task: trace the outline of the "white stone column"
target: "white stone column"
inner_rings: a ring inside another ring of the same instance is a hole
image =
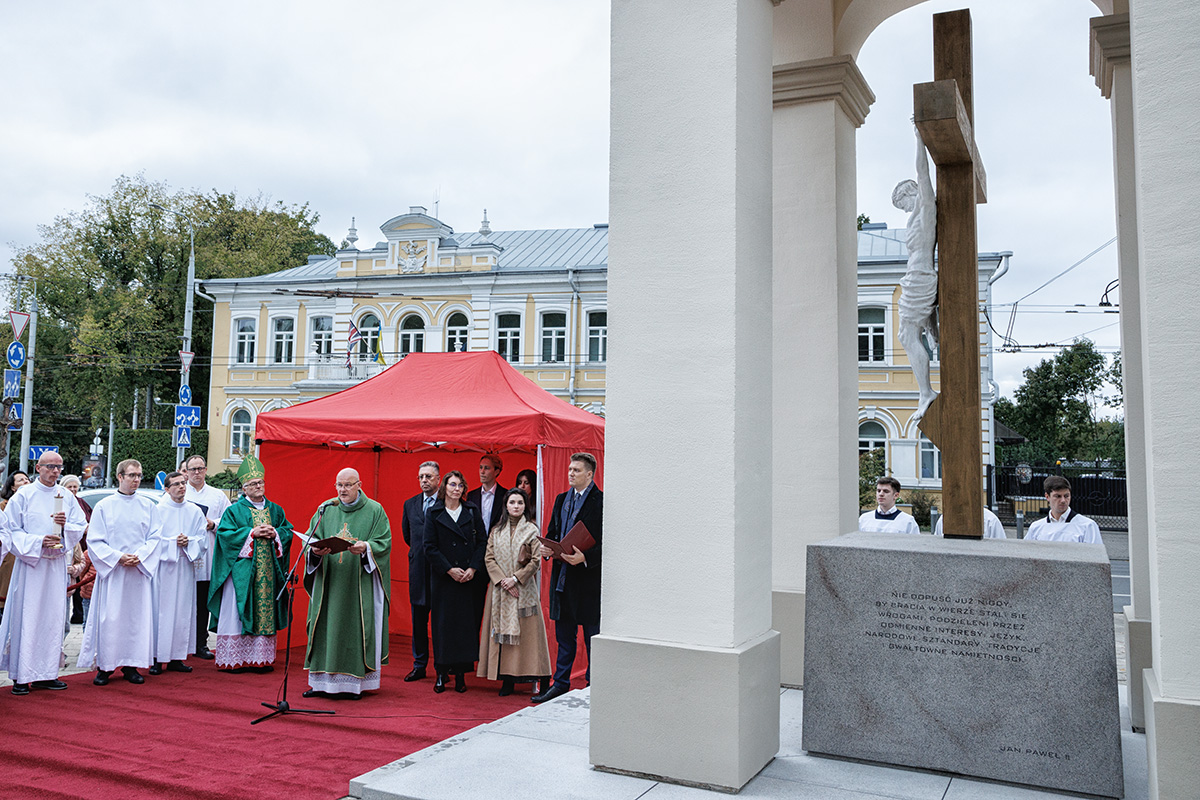
[[[1120,623],[1124,630],[1127,675],[1135,688],[1143,671],[1151,666],[1150,586],[1147,499],[1145,407],[1143,393],[1143,373],[1140,355],[1143,338],[1138,246],[1132,83],[1130,56],[1129,15],[1125,13],[1091,19],[1091,71],[1103,96],[1111,101],[1118,255],[1121,335],[1124,396],[1128,535],[1130,566],[1131,604],[1125,607]],[[1132,727],[1141,732],[1145,727],[1142,692],[1131,690],[1129,699]]]
[[[779,637],[771,628],[771,1],[767,0],[691,0],[685,4],[614,0],[612,5],[611,144],[609,295],[612,318],[608,364],[602,634],[593,640],[590,761],[599,768],[730,790],[739,789],[775,756],[779,741]]]
[[[1193,261],[1200,248],[1200,228],[1187,224],[1200,200],[1200,127],[1196,123],[1196,110],[1200,105],[1200,59],[1186,57],[1200,40],[1200,16],[1187,0],[1149,0],[1132,4],[1130,21],[1141,315],[1144,333],[1140,352],[1145,416],[1151,636],[1153,667],[1143,673],[1144,698],[1151,798],[1193,797],[1200,782],[1200,759],[1195,758],[1200,735],[1200,534],[1194,511],[1196,447],[1187,432],[1200,392],[1200,349],[1196,345],[1197,300],[1200,296],[1200,272]]]
[[[773,626],[781,635],[781,680],[788,686],[803,685],[806,545],[857,529],[857,416],[858,412],[856,162],[855,131],[863,122],[874,97],[851,56],[845,55],[774,67],[773,298],[773,456],[772,460]]]

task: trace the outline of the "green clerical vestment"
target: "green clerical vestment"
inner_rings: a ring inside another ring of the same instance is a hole
[[[310,534],[318,538],[338,537],[368,544],[371,558],[346,551],[308,560],[317,564],[315,571],[306,571],[305,586],[311,596],[308,612],[308,644],[304,666],[308,671],[347,675],[362,678],[388,662],[387,620],[390,600],[390,568],[391,534],[389,521],[381,505],[361,492],[355,503],[345,506],[336,498],[324,504],[326,510],[313,516],[309,529]],[[382,602],[377,615],[375,591],[377,584],[381,589]],[[381,652],[375,652],[378,631]]]
[[[293,534],[291,525],[280,506],[268,500],[264,509],[257,509],[244,496],[225,511],[217,528],[208,602],[212,630],[217,630],[224,582],[232,575],[243,635],[272,635],[287,626],[289,616],[285,596],[275,600],[283,586],[289,566],[288,557]],[[264,522],[275,527],[282,547],[282,556],[276,556],[274,539],[254,539],[249,558],[239,557],[252,528]]]

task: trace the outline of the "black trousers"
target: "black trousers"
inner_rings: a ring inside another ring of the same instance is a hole
[[[412,641],[413,669],[426,669],[429,659],[429,633],[430,605],[414,605],[410,606],[412,611]]]
[[[197,590],[196,597],[196,624],[197,642],[196,646],[197,652],[201,652],[207,648],[209,625],[209,613],[207,605],[209,593],[210,581],[198,581],[196,585]]]

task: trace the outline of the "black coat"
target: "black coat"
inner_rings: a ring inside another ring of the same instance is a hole
[[[425,553],[423,532],[425,519],[425,513],[423,509],[424,493],[419,493],[403,503],[402,530],[404,541],[409,546],[408,565],[410,603],[415,606],[430,606],[429,593],[429,578],[430,572]]]
[[[599,624],[600,614],[603,496],[599,487],[593,485],[587,495],[575,521],[584,523],[595,540],[595,546],[585,551],[585,564],[570,565],[557,558],[553,560],[550,587],[550,619],[558,620],[564,607],[578,624]],[[559,541],[569,530],[564,530],[562,515],[564,501],[569,493],[563,493],[557,496],[547,530],[547,538]],[[560,571],[566,569],[566,578],[563,592],[557,592]]]
[[[478,508],[469,503],[462,503],[459,519],[456,523],[446,510],[444,502],[438,501],[427,512],[423,529],[425,553],[430,571],[430,599],[433,646],[435,666],[440,669],[468,669],[478,659],[480,622],[476,587],[479,580],[486,580],[485,558],[487,538]],[[452,567],[475,569],[476,580],[466,583],[457,583],[447,574]]]
[[[507,489],[497,484],[495,491],[495,498],[491,512],[491,519],[486,521],[485,529],[489,533],[497,525],[504,516],[504,503],[503,499]],[[464,501],[474,504],[478,508],[482,510],[482,487],[467,492]]]

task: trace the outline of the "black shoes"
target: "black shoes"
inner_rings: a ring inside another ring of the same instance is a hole
[[[454,690],[458,693],[465,693],[467,690],[467,686],[465,680],[465,676],[462,672],[455,675],[455,683]]]
[[[157,676],[162,674],[163,670],[161,663],[155,662],[148,670],[148,674],[152,676]]]
[[[198,648],[195,654],[198,658],[206,660],[212,660],[216,657],[208,648],[203,646]]]
[[[426,678],[426,672],[424,668],[415,667],[402,679],[406,682],[412,682]]]
[[[53,690],[64,690],[68,688],[68,686],[65,682],[55,679],[53,680],[44,680],[34,681],[31,688]]]
[[[111,671],[102,670],[98,669],[96,676],[93,680],[93,684],[97,686],[103,686],[108,684],[112,673]]]
[[[187,665],[182,662],[182,660],[172,660],[166,665],[166,670],[169,671],[184,673],[189,673],[193,671],[193,667]]]
[[[12,694],[22,696],[30,694],[31,690],[30,684],[26,683],[14,683],[11,688]]]
[[[441,693],[445,691],[446,685],[446,674],[439,672],[436,675],[434,687],[435,693]]]
[[[499,696],[508,696],[513,693],[515,686],[514,679],[510,678],[504,678],[500,689],[498,693]]]
[[[537,704],[543,703],[552,700],[565,694],[569,691],[569,686],[562,686],[555,684],[544,691],[532,697],[531,702]]]
[[[302,692],[302,697],[310,699],[314,698],[327,697],[326,693],[322,691],[311,689]]]
[[[144,684],[146,678],[138,672],[136,668],[130,667],[123,667],[122,670],[125,680],[133,684]]]

